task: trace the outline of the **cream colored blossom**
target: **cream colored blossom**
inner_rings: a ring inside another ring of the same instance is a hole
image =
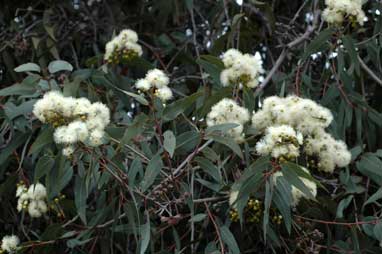
[[[238,105],[233,99],[224,98],[219,102],[212,107],[211,110],[207,116],[206,122],[208,126],[212,126],[229,123],[237,124],[238,126],[228,130],[227,134],[233,138],[239,143],[244,141],[243,125],[250,120],[250,115],[247,109]]]
[[[91,103],[87,98],[82,98],[64,97],[59,91],[53,91],[45,94],[43,98],[37,101],[34,106],[33,113],[41,122],[52,124],[55,129],[54,134],[54,141],[58,144],[64,145],[63,155],[68,156],[72,155],[74,150],[74,145],[79,142],[86,144],[90,142],[94,147],[96,143],[100,145],[103,142],[91,142],[89,134],[99,129],[99,133],[104,133],[104,129],[110,122],[110,111],[107,106],[99,102]],[[99,140],[103,140],[102,136]]]
[[[264,70],[262,65],[263,63],[260,55],[257,51],[255,55],[243,54],[239,51],[235,49],[228,49],[222,56],[222,60],[224,64],[225,68],[220,75],[220,80],[223,86],[238,85],[240,89],[242,85],[250,88],[254,88],[258,85]]]

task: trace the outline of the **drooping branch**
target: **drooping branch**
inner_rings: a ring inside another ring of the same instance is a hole
[[[299,37],[285,45],[276,62],[263,81],[258,87],[255,92],[255,94],[257,94],[266,87],[271,80],[274,74],[277,72],[281,65],[284,61],[289,51],[309,39],[311,35],[315,30],[317,27],[319,19],[320,13],[320,12],[317,8],[317,2],[319,1],[315,1],[314,19],[313,20],[312,24],[308,26],[305,32]]]
[[[382,86],[382,80],[369,68],[359,55],[357,56],[361,66],[370,76],[372,78],[381,86]]]

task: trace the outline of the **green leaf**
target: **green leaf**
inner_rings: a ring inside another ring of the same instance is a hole
[[[273,193],[272,188],[273,190],[272,182],[268,180],[266,181],[265,190],[264,208],[263,215],[263,236],[266,241],[267,232],[268,227],[269,229],[269,213],[272,200]]]
[[[358,231],[357,229],[358,227],[354,225],[352,226],[351,227],[351,235],[354,251],[354,253],[361,254],[359,242],[357,231]]]
[[[224,243],[227,244],[227,245],[233,254],[239,254],[241,253],[238,245],[233,234],[231,232],[228,227],[224,225],[225,226],[220,227],[221,236]]]
[[[166,106],[163,112],[163,121],[169,121],[173,120],[191,106],[203,93],[204,92],[200,91],[182,99],[176,101]]]
[[[77,176],[75,182],[74,191],[75,195],[74,200],[75,198],[75,205],[77,209],[78,214],[85,225],[87,224],[86,215],[86,210],[87,206],[86,202],[88,194],[87,193],[86,184],[85,179],[81,178],[82,177]]]
[[[66,244],[67,244],[68,248],[75,248],[75,247],[84,245],[89,242],[92,241],[92,238],[89,238],[81,241],[77,239],[72,239],[68,240]]]
[[[55,189],[57,193],[57,194],[63,190],[69,183],[71,180],[73,176],[73,168],[69,166],[69,167],[64,168],[64,170],[60,172],[59,178],[56,187],[55,185]]]
[[[0,96],[21,95],[31,95],[35,93],[36,92],[36,88],[30,85],[23,83],[19,83],[21,84],[17,84],[1,89],[0,92]]]
[[[367,176],[372,180],[381,186],[382,186],[381,182],[382,180],[382,173],[381,169],[382,167],[382,163],[380,159],[376,156],[375,155],[370,153],[365,153],[361,158],[361,160],[356,163],[356,166],[358,170],[359,171],[363,174]]]
[[[379,240],[381,243],[382,239],[382,221],[378,222],[375,226],[373,230],[374,235],[378,241]]]
[[[192,131],[187,131],[177,136],[177,142],[176,146],[177,154],[182,154],[182,155],[186,154],[190,152],[197,146],[200,141],[200,133],[194,130],[190,130]]]
[[[219,183],[223,182],[222,181],[222,177],[218,168],[209,160],[205,158],[201,157],[197,157],[193,160],[198,163],[201,168],[205,171]]]
[[[288,162],[283,163],[289,166],[288,167],[296,172],[298,176],[309,180],[315,183],[316,183],[317,186],[326,190],[325,186],[324,186],[318,181],[313,177],[312,176],[309,172],[310,171],[305,171],[301,166],[294,163]]]
[[[207,216],[207,215],[203,213],[198,213],[200,214],[196,214],[191,218],[190,218],[189,222],[200,222],[204,220]]]
[[[89,69],[83,69],[75,70],[71,75],[72,79],[75,80],[83,81],[87,79],[91,78],[92,75],[96,70],[88,68]]]
[[[73,69],[73,67],[69,62],[61,60],[56,60],[51,62],[50,62],[48,66],[48,69],[51,74],[61,71],[72,71]]]
[[[129,66],[131,66],[141,70],[142,71],[147,72],[147,71],[152,69],[156,67],[151,63],[145,59],[141,57],[134,57],[133,59],[129,60],[126,64]]]
[[[247,178],[248,179],[242,180],[240,178],[240,184],[238,184],[238,188],[240,191],[240,193],[238,197],[239,198],[244,195],[247,194],[253,193],[261,187],[260,184],[262,182],[263,178],[263,173],[259,171],[256,171],[254,174]]]
[[[194,0],[184,0],[187,8],[189,11],[193,9],[193,4],[194,6],[193,1]]]
[[[112,86],[116,89],[131,97],[132,97],[137,100],[137,101],[143,105],[149,105],[149,102],[141,95],[136,94],[131,92],[126,91],[115,86]]]
[[[291,187],[284,178],[285,177],[278,177],[277,179],[277,183],[275,184],[276,190],[274,193],[272,201],[273,203],[278,209],[282,215],[283,216],[283,220],[289,234],[291,233],[291,226],[292,222],[291,213],[291,206],[293,198],[292,195],[291,191]]]
[[[141,239],[140,250],[140,254],[142,254],[146,253],[146,250],[149,244],[151,236],[150,231],[150,218],[148,212],[146,215],[146,222],[145,224],[141,226]]]
[[[309,189],[300,178],[295,169],[295,167],[291,166],[294,164],[290,163],[286,163],[281,165],[283,175],[287,181],[288,182],[292,185],[294,186],[302,192],[303,192],[305,196],[306,196],[310,199],[312,199],[314,200],[315,198]]]
[[[219,102],[222,99],[226,97],[230,97],[232,94],[232,86],[228,86],[230,87],[223,87],[219,88],[219,90],[206,98],[205,99],[203,102],[203,104],[199,110],[198,108],[199,113],[198,114],[198,118],[204,118],[211,110],[212,106]]]
[[[346,198],[341,200],[337,208],[336,217],[339,218],[343,218],[344,216],[343,217],[343,212],[349,205],[353,198],[353,195],[351,195]]]
[[[29,100],[17,106],[11,102],[7,102],[4,106],[4,111],[8,118],[11,120],[19,116],[26,115],[32,112],[33,106],[34,105],[36,101],[34,100]]]
[[[365,233],[370,237],[374,239],[375,237],[373,230],[374,230],[375,225],[371,223],[369,224],[362,224],[362,228]],[[368,216],[363,218],[363,221],[367,222],[370,221],[375,221],[376,218],[371,216]]]
[[[50,128],[46,128],[42,130],[41,130],[38,137],[36,139],[33,143],[29,150],[29,153],[27,154],[32,154],[37,153],[44,147],[49,144],[53,143],[53,137],[54,129]]]
[[[381,188],[377,190],[373,195],[369,197],[367,201],[363,204],[363,206],[367,206],[365,205],[373,203],[382,198],[382,188]]]
[[[144,114],[143,113],[135,117],[133,123],[127,127],[125,132],[121,140],[121,144],[127,144],[133,138],[138,136],[145,131],[145,127],[148,120],[148,117]]]
[[[239,124],[233,123],[224,123],[226,124],[221,124],[208,127],[205,131],[206,135],[213,134],[211,133],[217,132],[226,133],[227,131],[236,127],[240,125]]]
[[[247,168],[244,171],[239,180],[234,183],[232,187],[232,190],[239,190],[239,194],[238,199],[239,199],[245,195],[251,193],[256,192],[259,187],[260,189],[260,183],[262,182],[263,178],[263,171],[265,171],[270,165],[270,158],[266,156],[258,159]]]
[[[54,27],[50,25],[50,18],[54,13],[52,9],[50,7],[49,9],[45,9],[43,15],[43,20],[42,18],[44,28],[50,37],[51,38],[55,40],[56,40],[54,34]]]
[[[325,94],[321,100],[321,104],[325,106],[326,105],[330,104],[333,101],[338,97],[340,96],[339,89],[335,86],[329,86],[329,87]]]
[[[35,168],[34,177],[34,181],[35,183],[39,181],[39,179],[47,174],[52,168],[55,162],[55,161],[52,157],[48,156],[42,156],[38,161]]]
[[[172,131],[171,130],[167,130],[163,135],[164,139],[164,149],[169,153],[171,158],[173,157],[175,151],[176,145],[176,138]]]
[[[145,192],[154,182],[156,178],[160,173],[161,169],[162,169],[163,165],[161,158],[160,153],[158,153],[151,159],[146,168],[144,177],[141,183],[141,187],[143,192]]]
[[[26,133],[24,134],[17,132],[14,135],[14,137],[8,145],[4,148],[3,147],[0,153],[0,165],[4,163],[13,152],[16,149],[23,144],[25,144],[25,142],[28,138],[30,135],[30,133]]]
[[[40,237],[41,240],[44,241],[54,240],[60,238],[64,232],[64,227],[63,229],[62,225],[57,223],[58,224],[52,224],[48,226],[47,227],[44,232]]]
[[[351,155],[351,161],[353,161],[357,159],[360,154],[361,154],[363,150],[362,146],[357,146],[353,147],[350,151]]]
[[[354,65],[356,72],[359,77],[360,74],[360,64],[358,59],[358,55],[357,53],[355,44],[353,39],[348,35],[347,35],[342,38],[344,45],[348,52],[351,59],[351,64]]]
[[[318,36],[316,36],[314,40],[307,46],[306,50],[302,51],[304,52],[301,58],[303,62],[304,61],[308,58],[308,57],[317,52],[321,51],[327,47],[329,46],[329,45],[328,41],[331,36],[333,32],[333,30],[331,27],[320,32]]]
[[[14,69],[15,72],[31,72],[29,71],[40,72],[41,70],[41,69],[37,64],[33,63],[25,63],[27,64],[23,64],[19,66]]]
[[[106,85],[107,89],[109,87],[116,89],[116,90],[136,99],[137,101],[143,105],[149,105],[148,101],[141,95],[136,94],[131,92],[126,91],[120,88],[113,84],[113,82],[112,82],[103,75],[95,75],[94,74],[93,79],[95,79],[100,83]]]
[[[63,93],[65,97],[71,96],[73,97],[77,97],[78,92],[80,85],[81,82],[79,78],[77,78],[72,82],[68,83],[64,83]]]
[[[209,73],[215,85],[220,86],[220,74],[221,72],[224,68],[224,66],[222,62],[219,58],[213,56],[207,55],[202,55],[200,59],[196,59],[198,60],[196,62],[201,65],[206,72]]]
[[[131,164],[129,169],[128,172],[129,185],[133,188],[135,187],[136,181],[136,176],[141,173],[143,172],[143,167],[141,162],[139,158],[135,158]]]
[[[180,253],[181,247],[181,242],[179,234],[176,230],[175,227],[172,227],[173,238],[175,242],[176,250],[175,248],[175,253]]]
[[[240,147],[232,138],[215,135],[209,135],[208,137],[219,143],[220,143],[228,147],[234,152],[242,159],[244,158]]]
[[[214,183],[198,178],[195,180],[197,181],[208,188],[215,192],[219,192],[221,189],[221,185],[219,184]]]

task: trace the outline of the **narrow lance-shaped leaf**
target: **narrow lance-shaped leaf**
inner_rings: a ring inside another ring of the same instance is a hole
[[[244,158],[240,147],[232,138],[221,136],[215,135],[211,135],[208,137],[210,137],[215,141],[224,145],[228,147],[234,152],[242,159]]]
[[[41,70],[41,69],[37,64],[33,63],[25,63],[27,64],[23,64],[19,66],[14,69],[15,72],[29,72],[33,71],[36,72],[40,72]]]
[[[35,168],[34,177],[34,181],[35,183],[39,181],[38,180],[49,172],[52,168],[55,162],[54,158],[53,158],[49,156],[42,156],[38,161]]]
[[[87,206],[86,202],[87,198],[87,193],[85,179],[82,178],[78,176],[75,181],[74,191],[75,195],[75,203],[77,210],[78,214],[83,222],[86,224],[87,223],[86,216],[86,210]]]
[[[56,60],[49,63],[48,68],[49,72],[53,74],[54,73],[61,71],[71,71],[73,70],[73,66],[69,63],[66,61],[60,60]]]
[[[300,178],[298,174],[295,171],[290,165],[291,164],[282,164],[282,169],[283,175],[287,181],[288,182],[292,185],[294,186],[302,192],[303,192],[305,196],[306,196],[310,199],[312,199],[314,200],[315,198],[312,193],[309,189]]]
[[[238,245],[233,234],[231,232],[227,226],[223,226],[221,227],[220,228],[221,236],[224,243],[226,243],[229,248],[233,254],[239,254],[241,253]]]
[[[272,200],[272,191],[273,185],[272,187],[272,182],[268,180],[266,181],[265,190],[264,211],[263,214],[263,236],[266,242],[267,230],[269,226],[269,215],[270,207]]]
[[[351,195],[346,198],[340,201],[340,202],[337,208],[336,217],[338,218],[342,218],[344,217],[343,212],[349,205],[350,203],[353,199],[353,195]]]
[[[150,231],[150,218],[148,213],[146,213],[146,222],[145,224],[141,226],[141,236],[140,253],[142,254],[146,253],[146,250],[149,244],[151,236]]]
[[[382,198],[382,188],[379,189],[371,196],[370,197],[364,204],[363,206],[367,206],[365,205],[376,202],[377,200]]]
[[[287,229],[288,233],[291,233],[291,226],[292,222],[291,213],[291,206],[292,200],[291,187],[283,177],[278,177],[275,186],[275,191],[272,199],[273,203],[278,209],[282,215],[284,223]]]
[[[163,166],[161,158],[160,153],[158,153],[151,159],[146,169],[144,177],[141,183],[141,187],[143,192],[147,190],[154,182],[159,174]]]
[[[170,155],[170,157],[173,157],[175,151],[176,143],[176,138],[172,131],[171,130],[167,130],[163,135],[164,139],[164,143],[163,144],[164,148]]]

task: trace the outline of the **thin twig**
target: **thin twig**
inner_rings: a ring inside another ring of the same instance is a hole
[[[194,157],[195,156],[206,147],[212,143],[214,141],[211,139],[209,140],[199,148],[197,149],[192,153],[176,168],[174,172],[174,175],[177,176],[186,164],[188,164]]]
[[[195,21],[194,13],[194,9],[192,8],[190,8],[189,11],[191,18],[192,25],[193,29],[193,42],[195,49],[196,54],[198,61],[200,58],[200,54],[197,41],[197,29]],[[203,70],[200,64],[198,64],[201,77],[202,77],[202,82],[204,87],[206,88],[207,84],[203,76]]]
[[[138,155],[143,159],[148,162],[149,161],[150,161],[144,154],[137,150],[133,147],[127,144],[123,144],[126,148],[130,149],[130,150]],[[118,140],[111,137],[110,136],[110,140],[119,144],[120,144],[122,143]]]
[[[260,18],[262,22],[266,28],[267,31],[270,36],[272,33],[272,29],[271,24],[268,19],[261,10],[260,10],[252,4],[250,3],[245,3],[243,2],[242,6],[249,9],[250,11]]]
[[[200,199],[197,199],[193,200],[193,203],[199,203],[212,202],[217,201],[224,200],[229,198],[229,195],[225,195],[225,196],[216,197],[212,197]]]
[[[213,216],[206,202],[204,202],[204,204],[206,208],[208,215],[212,222],[215,228],[216,232],[216,234],[217,234],[221,249],[221,253],[224,254],[225,252],[225,250],[223,242],[221,237],[219,228],[215,221]]]
[[[320,13],[317,9],[314,14],[314,19],[312,25],[309,25],[306,30],[304,34],[303,34],[299,37],[285,45],[281,53],[273,67],[264,80],[259,86],[256,90],[255,93],[257,94],[262,90],[264,89],[266,85],[270,82],[273,76],[279,68],[285,59],[289,50],[290,50],[295,47],[307,40],[314,31],[316,29],[319,18],[319,13]]]
[[[382,86],[382,80],[368,67],[359,55],[357,56],[361,66],[378,84]]]
[[[348,222],[344,222],[328,221],[315,219],[303,217],[304,216],[294,215],[294,217],[307,221],[317,222],[317,223],[330,225],[334,225],[351,226],[359,225],[372,224],[376,224],[380,222],[381,220],[382,219],[378,219],[370,221],[364,221]]]

